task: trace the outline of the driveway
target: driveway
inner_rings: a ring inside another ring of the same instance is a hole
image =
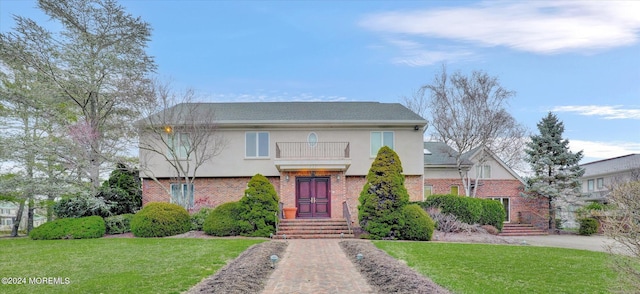
[[[593,251],[608,252],[608,248],[613,246],[613,252],[623,254],[630,254],[628,250],[623,249],[620,245],[610,238],[600,235],[585,236],[575,235],[548,235],[544,236],[529,236],[507,237],[502,237],[506,240],[513,240],[520,244],[524,242],[529,245],[536,246],[556,247],[587,250]]]

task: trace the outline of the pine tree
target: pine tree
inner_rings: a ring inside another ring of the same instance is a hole
[[[370,234],[370,238],[379,239],[385,238],[396,239],[401,237],[401,230],[404,225],[404,219],[402,211],[403,207],[408,204],[409,196],[404,184],[405,178],[402,172],[402,166],[399,157],[393,150],[385,146],[379,150],[376,158],[372,164],[367,177],[367,182],[363,188],[359,198],[358,214],[361,227]]]
[[[244,196],[239,202],[239,218],[238,225],[244,231],[240,234],[251,236],[260,237],[266,237],[275,232],[276,216],[278,209],[279,198],[275,189],[266,177],[260,174],[255,174],[248,183],[248,188],[244,191]]]
[[[555,209],[559,204],[579,202],[576,197],[580,196],[580,177],[584,174],[584,170],[578,165],[583,156],[583,152],[572,153],[569,149],[569,141],[563,138],[564,124],[551,112],[537,124],[540,134],[531,136],[531,141],[527,143],[526,154],[526,160],[529,162],[534,175],[527,179],[526,195],[535,196],[540,196],[548,198],[549,208],[549,228],[554,230],[555,218]]]

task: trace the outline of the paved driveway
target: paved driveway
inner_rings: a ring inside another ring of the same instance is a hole
[[[620,247],[621,246],[611,239],[600,235],[585,236],[573,235],[549,235],[545,236],[529,236],[507,237],[503,237],[504,239],[517,241],[519,243],[525,242],[530,245],[537,246],[558,247],[565,248],[578,249],[594,251],[608,252],[608,248],[612,245],[615,253],[629,254],[629,252]]]

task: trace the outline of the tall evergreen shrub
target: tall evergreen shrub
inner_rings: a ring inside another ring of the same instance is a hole
[[[244,195],[239,204],[238,224],[242,235],[262,237],[266,237],[275,232],[275,228],[278,209],[279,198],[273,186],[262,174],[257,174],[251,178],[248,184],[248,188],[245,190]]]
[[[409,202],[409,196],[404,184],[405,178],[402,172],[402,167],[401,162],[398,156],[391,148],[384,146],[379,150],[366,178],[367,181],[359,197],[358,215],[361,228],[370,234],[368,235],[374,239],[397,239],[402,237],[401,229],[404,227],[403,207]]]

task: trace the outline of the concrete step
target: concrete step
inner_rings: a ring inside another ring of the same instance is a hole
[[[532,225],[528,224],[505,224],[499,236],[529,236],[548,235],[548,232],[537,228]]]

